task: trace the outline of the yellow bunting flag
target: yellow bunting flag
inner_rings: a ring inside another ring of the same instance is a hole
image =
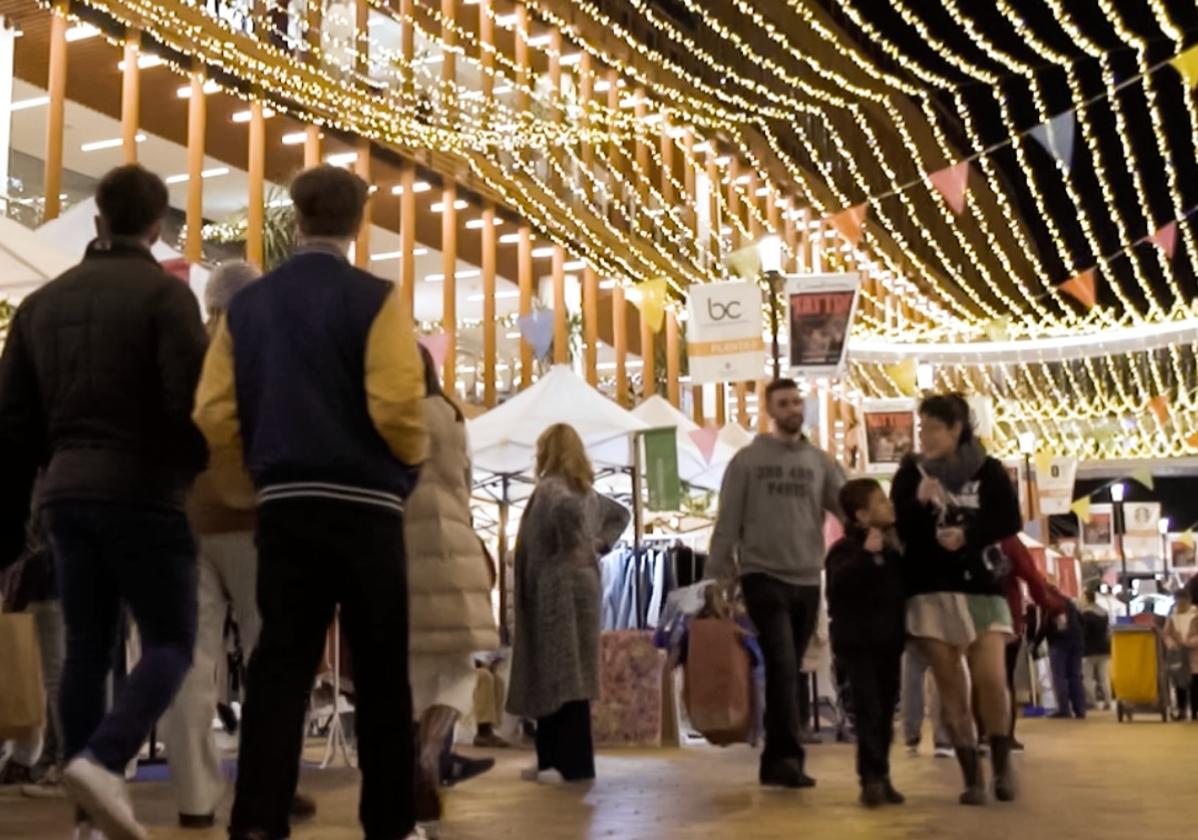
[[[1152,412],[1160,425],[1164,426],[1169,422],[1170,414],[1168,397],[1161,395],[1147,401],[1145,407]]]
[[[730,254],[727,259],[727,264],[731,273],[744,279],[754,279],[760,274],[761,268],[760,252],[756,244],[740,249]]]
[[[1051,452],[1041,451],[1034,456],[1034,464],[1038,476],[1045,476],[1049,474],[1051,470],[1054,457]]]
[[[1097,303],[1095,270],[1091,268],[1080,273],[1059,286],[1060,291],[1070,295],[1081,303],[1088,310],[1093,308]]]
[[[1071,504],[1070,509],[1079,519],[1082,523],[1089,523],[1091,518],[1090,512],[1091,508],[1091,501],[1089,496],[1087,496],[1076,500]]]
[[[664,320],[667,286],[665,277],[659,277],[654,279],[643,282],[636,287],[641,293],[641,298],[639,306],[641,314],[653,333],[658,333],[662,328]]]
[[[984,329],[988,339],[994,342],[1007,340],[1010,336],[1010,325],[1011,321],[1010,316],[999,316],[986,322]]]
[[[867,208],[867,204],[863,203],[842,211],[830,217],[829,221],[842,238],[846,240],[848,244],[855,247],[860,241],[862,237]]]
[[[1175,57],[1169,62],[1179,73],[1187,87],[1193,87],[1198,84],[1198,46],[1186,50]]]
[[[894,382],[900,393],[906,396],[912,396],[918,394],[918,371],[917,364],[913,358],[899,363],[885,366],[884,370],[887,376]]]
[[[1146,467],[1141,467],[1130,473],[1129,477],[1149,490],[1154,490],[1154,478],[1150,468]]]
[[[1195,544],[1195,539],[1193,531],[1188,529],[1180,535],[1179,541],[1185,546],[1189,548],[1193,548]]]

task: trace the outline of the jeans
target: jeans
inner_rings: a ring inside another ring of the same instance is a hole
[[[1069,715],[1070,711],[1080,719],[1086,716],[1086,702],[1082,674],[1082,656],[1083,648],[1080,642],[1060,642],[1054,644],[1050,642],[1049,649],[1054,691],[1056,695],[1058,714]]]
[[[1099,656],[1083,656],[1083,675],[1087,698],[1090,705],[1096,706],[1099,701],[1098,697],[1101,693],[1103,706],[1107,706],[1112,703],[1112,688],[1110,672],[1111,658],[1108,654]]]
[[[901,708],[905,741],[910,747],[920,744],[925,714],[925,688],[930,664],[916,642],[908,642],[902,658]],[[930,695],[926,710],[932,719],[934,746],[952,746],[952,740],[943,722],[937,690],[933,684],[930,689]]]
[[[56,560],[66,631],[66,654],[60,694],[64,757],[67,761],[85,751],[111,772],[122,773],[170,702],[191,664],[196,630],[196,583],[195,544],[183,511],[130,504],[62,501],[46,505],[46,530]],[[111,670],[122,601],[127,605],[137,626],[142,647],[141,658],[125,680],[109,712],[105,716],[107,676]]]
[[[889,755],[894,733],[894,720],[898,699],[902,656],[900,650],[871,650],[844,655],[837,653],[837,661],[845,670],[852,695],[856,724],[857,746],[857,771],[862,785],[889,780],[890,773]]]
[[[304,498],[272,501],[259,508],[257,599],[262,622],[259,639],[249,664],[235,800],[230,833],[260,831],[271,837],[289,837],[289,811],[297,785],[307,701],[325,644],[327,630],[340,607],[340,621],[349,649],[354,684],[358,757],[362,777],[359,814],[366,840],[398,840],[413,832],[414,746],[408,664],[409,616],[402,516],[361,503]]]
[[[766,684],[766,702],[765,717],[766,741],[761,760],[763,768],[777,762],[796,758],[802,764],[805,756],[802,744],[799,700],[801,662],[815,627],[820,597],[820,586],[802,586],[792,585],[763,574],[751,574],[743,577],[741,582],[749,615],[757,631],[765,662]]]
[[[174,701],[162,719],[160,728],[175,786],[179,813],[190,815],[207,815],[215,810],[224,792],[225,782],[212,724],[218,697],[217,676],[225,671],[220,666],[225,656],[224,631],[228,610],[232,609],[243,651],[248,659],[257,642],[260,622],[256,601],[257,556],[250,531],[201,536],[199,550],[199,620],[193,667],[188,673]]]

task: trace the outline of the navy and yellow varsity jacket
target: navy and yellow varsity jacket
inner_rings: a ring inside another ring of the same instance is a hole
[[[214,467],[246,465],[261,504],[283,499],[324,498],[402,510],[402,503],[414,486],[428,446],[422,406],[425,390],[423,369],[410,316],[403,311],[394,285],[351,266],[340,253],[317,246],[300,252],[235,297],[209,348],[199,386],[194,417],[209,443]],[[226,468],[220,474],[233,475],[239,470]]]

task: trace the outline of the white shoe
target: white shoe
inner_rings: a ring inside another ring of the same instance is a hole
[[[88,822],[84,821],[76,824],[74,831],[72,835],[72,840],[106,840],[105,836],[100,830],[95,828]]]
[[[524,769],[519,773],[522,780],[530,782],[537,782],[539,778],[540,774],[539,768],[535,765]]]
[[[934,750],[934,756],[937,758],[951,758],[955,757],[955,751],[952,747],[942,746],[936,746]]]
[[[148,840],[148,834],[135,817],[124,779],[118,774],[113,773],[87,757],[77,757],[70,762],[64,772],[63,780],[72,800],[88,814],[109,840]]]

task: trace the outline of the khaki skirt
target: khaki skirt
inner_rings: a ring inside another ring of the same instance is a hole
[[[909,635],[918,638],[932,638],[960,648],[970,647],[983,633],[992,632],[1013,635],[1012,617],[1006,599],[997,595],[979,595],[951,592],[935,592],[915,596],[907,600],[906,628]]]

